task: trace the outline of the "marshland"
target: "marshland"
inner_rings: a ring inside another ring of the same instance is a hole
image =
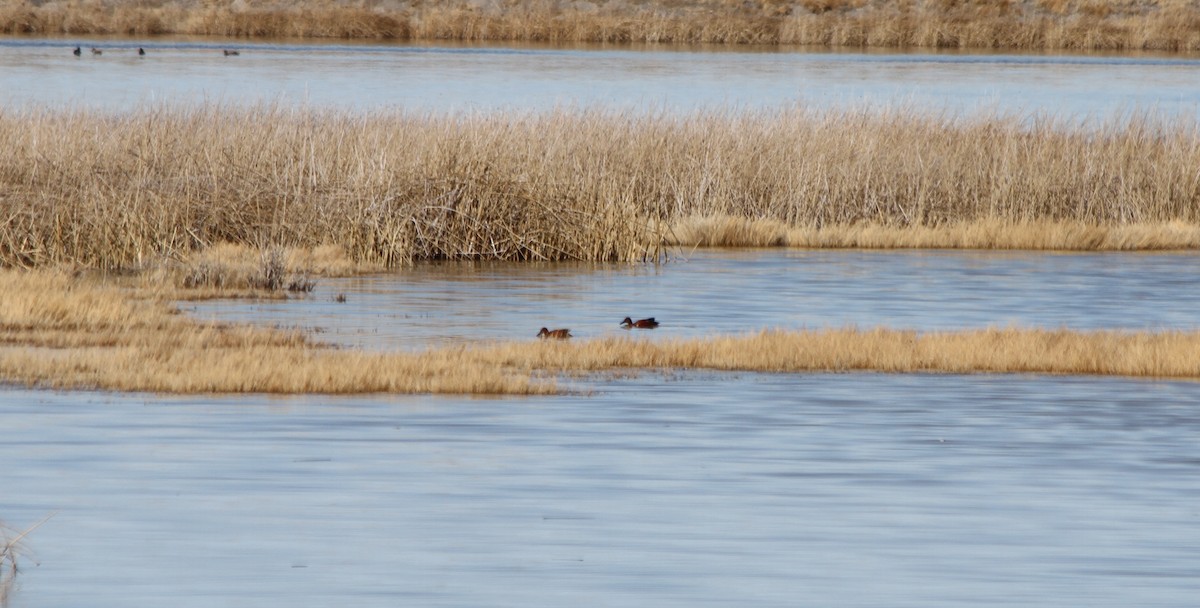
[[[56,3],[24,4],[24,35],[0,40],[0,373],[7,387],[0,395],[0,519],[28,535],[2,555],[9,606],[215,602],[496,605],[756,603],[858,605],[1187,605],[1195,595],[1196,379],[1200,374],[1197,292],[1197,58],[1190,56],[797,51],[793,39],[744,40],[744,21],[721,19],[727,34],[653,39],[736,43],[722,48],[457,44],[481,40],[647,41],[646,34],[561,34],[564,5],[526,4],[524,34],[504,34],[493,5],[471,5],[482,17],[457,33],[418,33],[439,5],[411,3],[406,35],[370,30],[385,4],[229,8],[206,4],[206,28],[233,14],[243,38],[200,38],[191,4],[71,5],[70,20],[53,22]],[[971,4],[946,7],[950,22],[889,20],[899,47],[1188,50],[1186,38],[1146,26],[1163,7],[1092,9],[1024,3],[1084,29],[1090,42],[914,42],[917,21],[956,37]],[[540,326],[571,328],[571,341],[538,341]],[[845,26],[874,8],[825,8]],[[621,329],[621,318],[659,319],[657,329]],[[130,26],[157,10],[154,31]]]

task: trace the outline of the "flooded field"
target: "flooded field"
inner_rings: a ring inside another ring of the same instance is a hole
[[[444,111],[545,108],[576,105],[675,110],[722,105],[733,107],[775,107],[789,102],[823,106],[854,104],[899,105],[932,111],[993,111],[1042,112],[1056,116],[1110,115],[1138,108],[1197,116],[1200,109],[1200,58],[1183,56],[1094,56],[936,53],[875,54],[744,47],[728,50],[652,47],[636,50],[609,47],[417,46],[412,45],[247,43],[197,40],[151,40],[103,41],[0,38],[0,104],[127,109],[162,101],[311,104],[366,109],[392,107]],[[70,50],[82,43],[83,57],[74,57]],[[224,49],[238,49],[239,56],[224,56]],[[103,52],[97,57],[88,52],[92,45]]]

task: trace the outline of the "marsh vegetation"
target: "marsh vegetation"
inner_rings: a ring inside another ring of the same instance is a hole
[[[288,0],[247,3],[230,0],[145,0],[135,3],[101,0],[70,2],[54,0],[3,0],[0,4],[0,33],[45,35],[162,35],[177,34],[240,37],[309,37],[354,39],[644,43],[784,44],[858,47],[1194,51],[1200,48],[1200,7],[1193,1],[1168,2],[1093,0],[908,0],[896,3],[877,0],[600,0],[579,2],[498,0],[330,0],[311,2]]]
[[[1148,114],[1090,124],[1025,116],[928,116],[904,109],[703,111],[683,116],[578,110],[441,115],[387,111],[367,113],[273,106],[210,105],[153,107],[121,114],[33,109],[0,111],[0,178],[5,204],[0,223],[0,265],[20,267],[71,265],[107,269],[142,269],[169,260],[181,262],[223,243],[256,249],[333,247],[354,262],[383,268],[424,260],[648,261],[667,257],[672,246],[941,247],[1119,250],[1195,248],[1200,242],[1200,132],[1191,120],[1161,121]],[[201,286],[221,283],[203,264],[193,267],[188,281]]]

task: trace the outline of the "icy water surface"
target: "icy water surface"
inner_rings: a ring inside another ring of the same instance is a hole
[[[243,103],[276,102],[362,109],[393,108],[439,111],[546,108],[579,105],[617,108],[682,110],[719,106],[751,108],[800,103],[822,107],[869,104],[908,107],[921,112],[1000,111],[1041,112],[1060,117],[1107,116],[1136,109],[1195,117],[1200,109],[1200,58],[1189,56],[1024,55],[941,53],[870,53],[746,47],[695,49],[680,47],[574,47],[303,44],[197,40],[112,40],[0,38],[0,104],[7,106],[66,106],[124,110],[164,101]],[[85,47],[82,58],[71,55],[76,43]],[[229,58],[221,51],[233,47],[241,54]],[[93,45],[104,52],[98,57],[88,51]],[[135,52],[140,45],[148,52],[143,58]]]

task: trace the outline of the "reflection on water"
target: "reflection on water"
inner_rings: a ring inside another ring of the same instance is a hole
[[[105,54],[75,58],[70,51],[81,40],[0,38],[0,105],[42,105],[123,109],[165,100],[244,102],[275,101],[356,108],[401,107],[434,111],[549,107],[569,105],[681,109],[719,105],[758,107],[800,102],[821,106],[857,103],[904,104],[923,111],[1043,111],[1057,116],[1106,115],[1138,108],[1196,116],[1200,105],[1200,60],[1195,57],[931,54],[905,53],[884,54],[798,51],[793,49],[694,50],[668,47],[623,48],[259,43],[239,44],[240,56],[227,58],[222,52],[231,42],[162,39],[82,41],[84,47],[99,46]],[[135,53],[139,46],[148,50],[144,58]]]
[[[29,541],[38,561],[21,571],[14,607],[239,605],[612,606],[1191,606],[1200,595],[1200,422],[1195,385],[1105,379],[970,376],[646,374],[636,378],[597,382],[595,396],[491,400],[424,397],[171,398],[8,391],[0,393],[0,514],[18,527],[57,512]]]
[[[745,250],[692,252],[683,260],[662,265],[429,264],[387,275],[319,281],[311,298],[289,301],[221,301],[184,304],[197,318],[300,327],[317,331],[318,340],[372,348],[406,349],[476,340],[532,339],[541,326],[569,327],[574,335],[585,338],[626,333],[618,325],[623,317],[656,317],[663,325],[638,335],[654,338],[699,336],[773,328],[870,327],[881,325],[907,329],[951,329],[1010,325],[1058,328],[1200,329],[1200,313],[1189,294],[1200,292],[1199,254],[1066,254],[930,251]],[[334,301],[338,293],[346,295],[345,304]]]

